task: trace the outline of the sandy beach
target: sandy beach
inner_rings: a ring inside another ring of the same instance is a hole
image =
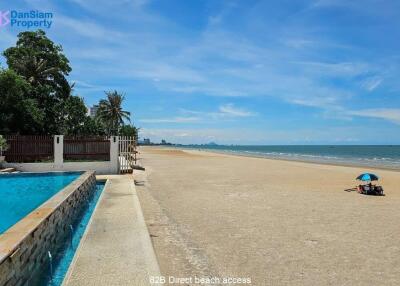
[[[140,147],[140,162],[147,170],[135,172],[136,187],[162,274],[168,277],[225,277],[250,278],[253,285],[400,285],[400,189],[400,172],[393,171],[254,158],[204,152],[153,147]],[[350,190],[356,186],[355,176],[366,171],[377,173],[382,178],[379,182],[384,188],[386,197],[365,196]],[[200,285],[193,283],[184,283],[183,285]]]

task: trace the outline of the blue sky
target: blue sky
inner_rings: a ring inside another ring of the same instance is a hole
[[[358,0],[351,1],[329,0],[299,1],[295,0],[263,1],[244,0],[240,1],[160,0],[76,0],[64,1],[19,0],[11,2],[2,0],[0,10],[37,10],[54,12],[53,26],[45,31],[51,39],[62,45],[73,69],[68,80],[76,83],[75,94],[83,96],[87,105],[95,104],[104,95],[103,90],[116,90],[126,93],[125,109],[133,112],[133,123],[142,128],[141,137],[150,137],[154,142],[163,139],[179,143],[204,143],[212,141],[229,144],[400,144],[400,1]],[[14,27],[3,27],[0,31],[0,50],[13,45],[20,30]],[[0,65],[5,66],[4,57]]]

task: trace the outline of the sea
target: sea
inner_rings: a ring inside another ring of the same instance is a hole
[[[239,155],[277,159],[293,160],[320,163],[356,166],[374,167],[400,170],[400,145],[261,145],[257,146],[253,145],[249,146],[243,145],[186,145],[182,147],[193,149],[205,150]]]

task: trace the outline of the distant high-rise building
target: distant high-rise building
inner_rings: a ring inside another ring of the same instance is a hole
[[[143,140],[139,140],[138,143],[140,145],[152,145],[152,144],[149,138],[143,138]]]
[[[95,117],[99,108],[99,105],[93,105],[93,106],[88,108],[88,115],[93,118]]]

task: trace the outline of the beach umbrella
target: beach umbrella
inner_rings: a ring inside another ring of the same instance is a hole
[[[364,173],[360,175],[355,179],[359,180],[364,181],[376,181],[380,178],[377,175],[369,173]]]

